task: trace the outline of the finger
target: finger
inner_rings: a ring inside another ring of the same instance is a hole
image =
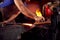
[[[42,19],[43,20],[45,21],[45,18],[43,16]]]
[[[44,17],[40,17],[40,20],[45,20]]]

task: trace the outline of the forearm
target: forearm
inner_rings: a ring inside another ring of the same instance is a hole
[[[14,14],[8,19],[6,21],[7,23],[10,22],[16,18],[20,13],[20,10],[18,13]]]
[[[23,0],[14,0],[15,3],[19,10],[26,16],[30,18],[34,19],[34,17],[36,17],[35,13],[31,12],[28,8],[25,7],[22,1]]]

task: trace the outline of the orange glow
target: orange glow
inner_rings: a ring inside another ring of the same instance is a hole
[[[43,16],[42,15],[41,11],[38,9],[36,11],[36,15],[39,17]]]

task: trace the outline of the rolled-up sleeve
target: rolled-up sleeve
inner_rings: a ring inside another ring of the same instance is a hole
[[[0,4],[0,8],[1,8],[11,5],[13,2],[13,0],[5,0],[1,3]]]

